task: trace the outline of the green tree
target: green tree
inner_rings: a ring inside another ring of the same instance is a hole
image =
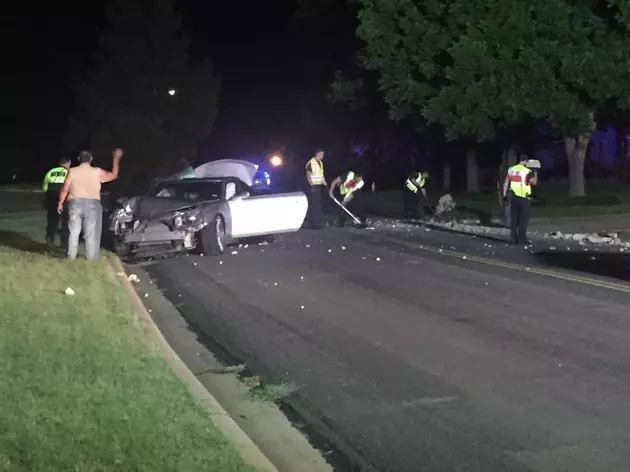
[[[96,156],[109,154],[114,147],[119,146],[125,149],[125,171],[156,173],[170,171],[183,158],[190,158],[200,140],[209,134],[216,115],[220,79],[214,75],[211,61],[192,63],[188,57],[189,37],[182,32],[180,17],[169,0],[141,0],[137,1],[115,0],[107,9],[109,27],[102,34],[87,76],[78,86],[75,99],[75,111],[71,119],[67,135],[67,145],[72,149],[87,147],[93,150]]]
[[[433,0],[360,0],[358,36],[365,44],[364,66],[380,74],[379,83],[394,119],[410,117],[419,123],[436,122],[442,124],[449,138],[472,137],[482,140],[494,139],[499,129],[528,121],[547,120],[564,133],[569,165],[571,195],[584,195],[583,167],[590,137],[595,127],[597,113],[612,101],[621,108],[628,105],[620,99],[626,91],[626,80],[629,70],[626,52],[630,45],[627,28],[630,24],[625,0],[598,2],[559,0],[455,0],[448,2]]]

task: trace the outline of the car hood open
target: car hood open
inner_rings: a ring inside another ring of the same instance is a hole
[[[258,166],[252,163],[247,161],[228,159],[206,162],[195,169],[198,178],[218,178],[233,177],[239,179],[249,186],[252,186],[254,176],[258,170]]]

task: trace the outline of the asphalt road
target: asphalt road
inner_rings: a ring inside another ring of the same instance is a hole
[[[630,289],[624,281],[552,266],[547,259],[499,242],[440,232],[381,225],[374,230],[334,229],[301,232],[283,237],[272,245],[235,248],[236,253],[217,258],[193,256],[165,260],[145,267],[186,319],[258,373],[296,383],[299,403],[332,430],[342,446],[355,452],[375,470],[403,472],[626,471],[630,469]],[[622,253],[611,257],[622,275],[630,263]],[[597,267],[600,256],[578,250],[577,256]]]

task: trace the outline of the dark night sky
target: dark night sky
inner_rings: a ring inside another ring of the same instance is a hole
[[[310,94],[323,100],[335,69],[340,68],[353,50],[353,26],[324,32],[309,30],[293,22],[295,0],[209,2],[202,0],[176,0],[176,6],[183,15],[185,25],[193,34],[192,57],[210,56],[223,79],[218,117],[211,137],[203,148],[208,157],[260,151],[265,152],[273,145],[287,141],[295,131],[299,104],[303,97]],[[59,159],[61,150],[60,139],[72,101],[72,81],[84,72],[104,21],[103,0],[79,3],[63,1],[37,4],[25,1],[5,11],[2,20],[2,44],[5,49],[2,85],[2,153],[38,167],[45,167]]]

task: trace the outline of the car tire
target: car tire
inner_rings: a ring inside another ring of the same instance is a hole
[[[226,232],[225,221],[222,215],[218,214],[217,213],[211,223],[201,230],[200,234],[201,244],[204,253],[208,255],[220,255],[224,253],[226,244]]]
[[[124,260],[130,256],[131,252],[130,245],[126,244],[118,237],[114,236],[112,245],[114,253],[121,259]]]

